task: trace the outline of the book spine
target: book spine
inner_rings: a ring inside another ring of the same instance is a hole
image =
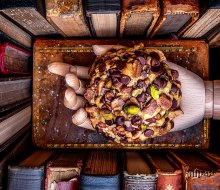
[[[124,189],[127,190],[136,190],[145,189],[152,190],[156,190],[157,177],[154,175],[130,175],[125,172],[124,175]]]
[[[0,15],[0,25],[1,31],[14,40],[29,48],[31,48],[32,44],[32,37],[27,33],[21,29],[16,25],[4,17],[5,16]]]
[[[67,2],[64,1],[62,4],[54,0],[47,0],[46,3],[46,12],[48,21],[56,28],[58,28],[58,31],[64,36],[72,37],[73,36],[90,36],[90,33],[88,25],[86,20],[84,16],[83,2],[82,0],[74,1],[71,4],[69,1]]]

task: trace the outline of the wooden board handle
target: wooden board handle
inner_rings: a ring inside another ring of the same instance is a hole
[[[220,80],[215,80],[213,81],[205,81],[205,113],[204,117],[207,118],[212,118],[216,120],[220,120]]]

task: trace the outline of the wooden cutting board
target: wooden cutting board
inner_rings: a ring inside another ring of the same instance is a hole
[[[150,139],[141,144],[130,144],[122,145],[109,142],[101,135],[93,131],[87,130],[73,125],[71,119],[74,112],[64,107],[63,103],[64,93],[66,88],[64,78],[48,72],[47,67],[51,62],[60,61],[71,64],[90,66],[95,58],[94,54],[91,46],[97,44],[101,45],[118,44],[127,46],[131,46],[142,42],[146,46],[162,50],[166,54],[167,60],[180,65],[190,70],[198,75],[206,81],[209,73],[208,66],[208,46],[204,41],[200,40],[143,40],[139,41],[125,40],[76,40],[66,39],[62,40],[42,39],[37,39],[34,44],[34,56],[33,79],[33,141],[36,146],[44,148],[115,148],[126,149],[167,148],[208,148],[209,144],[209,120],[206,119],[196,125],[181,131],[171,132],[163,136]]]

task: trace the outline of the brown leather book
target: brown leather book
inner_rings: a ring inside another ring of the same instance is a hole
[[[177,34],[178,36],[184,33],[199,17],[199,4],[197,0],[181,0],[177,1],[173,0],[162,0],[161,14],[157,22],[150,35],[150,37],[159,37],[167,35],[173,33]]]
[[[48,21],[64,36],[72,37],[73,36],[90,36],[90,33],[87,21],[86,20],[84,15],[83,0],[62,1],[52,0],[47,0],[46,2],[45,0],[46,6],[46,13]]]
[[[6,42],[2,43],[0,43],[0,70],[1,74],[31,74],[29,62],[29,60],[31,56],[31,52],[30,52],[18,47]]]
[[[30,35],[26,32],[10,21],[2,15],[0,15],[0,25],[1,31],[11,38],[15,41],[19,43],[28,48],[31,48],[32,46],[32,39],[31,35]]]
[[[160,9],[159,2],[158,0],[152,1],[147,0],[139,1],[127,0],[123,0],[122,3],[122,9],[120,25],[120,36],[146,36],[148,37],[152,30],[160,14]]]
[[[62,40],[47,40],[39,39],[35,41],[34,50],[34,54],[33,93],[33,141],[38,147],[51,148],[49,147],[86,148],[97,148],[101,149],[108,148],[127,148],[131,149],[162,148],[208,148],[209,142],[209,120],[204,120],[194,126],[182,131],[171,132],[160,137],[152,138],[143,143],[139,143],[121,145],[108,141],[101,135],[95,131],[80,128],[72,123],[71,119],[74,112],[63,105],[64,93],[66,88],[64,77],[60,77],[54,74],[50,74],[46,66],[55,61],[65,62],[69,64],[90,66],[96,57],[92,49],[92,45],[97,44],[118,44],[128,46],[132,46],[141,42],[148,47],[153,47],[161,50],[165,53],[166,59],[189,69],[204,79],[208,79],[208,46],[204,41],[200,40],[191,41],[185,40],[125,40],[121,39],[115,40],[72,40],[68,39]]]
[[[45,190],[59,189],[60,190],[78,190],[79,188],[79,178],[83,164],[83,161],[85,156],[85,152],[73,151],[62,151],[56,155],[51,161],[47,163],[46,170]]]
[[[189,190],[200,189],[207,189],[218,190],[220,186],[219,187],[220,181],[220,163],[214,162],[206,156],[205,155],[195,151],[183,151],[177,150],[175,151],[170,151],[170,154],[175,161],[179,164],[180,164],[183,170],[183,175],[185,187],[185,189]]]
[[[147,189],[156,190],[157,186],[157,178],[156,169],[150,162],[148,158],[144,156],[141,152],[128,151],[123,154],[123,160],[124,164],[123,169],[123,179],[124,189],[127,190],[133,189],[131,190]]]
[[[7,183],[6,185],[7,179],[7,169],[8,165],[12,163],[14,159],[14,161],[19,159],[25,155],[30,151],[31,151],[32,146],[31,145],[31,132],[32,131],[28,130],[20,136],[16,139],[12,139],[15,141],[2,153],[1,152],[0,161],[0,190],[8,189],[7,188]]]
[[[34,35],[50,35],[57,34],[57,32],[48,22],[45,17],[45,4],[44,0],[21,0],[23,1],[17,0],[1,0],[0,5],[1,12],[5,15],[11,19],[18,25],[22,27],[29,32]]]
[[[182,170],[180,166],[171,158],[167,152],[163,151],[148,151],[150,152],[145,152],[145,154],[152,164],[156,170],[157,176],[158,174],[157,184],[157,188],[155,189],[159,190],[170,189],[181,190],[183,189],[182,180],[183,176],[182,175]]]

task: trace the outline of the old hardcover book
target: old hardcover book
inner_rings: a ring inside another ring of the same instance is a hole
[[[66,148],[72,148],[76,147],[81,148],[124,148],[133,149],[160,148],[208,148],[209,144],[209,120],[204,120],[194,126],[181,131],[171,132],[163,136],[149,139],[144,143],[137,144],[137,143],[124,145],[112,143],[108,141],[96,131],[87,130],[73,125],[71,119],[74,112],[66,108],[63,104],[64,93],[66,88],[64,77],[49,73],[47,66],[54,61],[59,61],[77,65],[90,66],[96,57],[92,49],[92,45],[97,44],[107,45],[112,44],[118,44],[128,46],[132,46],[141,42],[146,46],[156,48],[162,50],[169,61],[176,63],[192,71],[204,79],[208,80],[208,46],[204,41],[200,40],[193,41],[169,40],[138,40],[134,41],[130,40],[55,40],[40,39],[35,41],[34,50],[34,54],[33,93],[33,142],[39,147],[49,148],[53,147]]]
[[[82,174],[80,176],[80,184],[81,182],[80,189],[83,190],[101,190],[99,189],[108,190],[119,190],[120,188],[120,180],[119,167],[120,165],[118,159],[118,155],[116,152],[110,151],[92,151],[88,153],[88,154],[82,170]]]
[[[152,166],[147,158],[143,156],[143,154],[139,152],[125,152],[123,156],[124,165],[123,172],[123,179],[124,189],[126,190],[130,190],[130,189],[134,190],[145,189],[156,190],[157,176],[155,169]]]
[[[205,38],[209,36],[211,31],[216,27],[219,27],[220,21],[219,17],[220,15],[220,1],[218,0],[208,0],[206,1],[201,1],[201,16],[198,21],[196,21],[187,31],[186,30],[182,36],[184,38]]]
[[[200,189],[209,189],[218,190],[220,186],[219,187],[220,181],[220,164],[216,162],[214,162],[206,156],[195,151],[180,151],[175,150],[177,151],[170,151],[170,154],[177,163],[180,164],[183,170],[183,175],[185,187],[185,189],[189,190]]]
[[[183,188],[182,183],[182,170],[180,166],[169,156],[167,152],[163,151],[153,151],[149,152],[145,152],[145,156],[147,156],[147,157],[156,170],[157,176],[158,176],[157,183],[157,190],[172,189],[178,190],[182,190]]]
[[[46,13],[48,21],[49,21],[54,28],[57,28],[57,32],[58,31],[64,36],[72,37],[75,36],[90,36],[90,32],[88,24],[85,18],[84,12],[83,1],[81,0],[71,0],[73,1],[65,0],[64,1],[58,0],[47,0],[46,2],[45,0],[46,6]]]
[[[1,146],[7,141],[11,138],[17,133],[25,127],[31,120],[31,108],[30,103],[29,103],[18,109],[4,116],[1,115],[0,120],[0,146]]]
[[[1,0],[0,3],[0,9],[3,14],[8,16],[10,18],[16,23],[21,26],[34,35],[42,35],[55,34],[57,33],[55,29],[49,24],[45,17],[45,7],[44,3],[46,3],[42,0],[30,0],[26,1],[14,0]]]
[[[46,173],[45,190],[50,190],[54,189],[54,187],[59,189],[60,190],[78,190],[79,188],[79,178],[83,164],[83,162],[85,154],[84,152],[74,151],[62,151],[56,155],[54,159],[47,163],[46,169]]]
[[[1,31],[11,38],[15,41],[19,43],[28,48],[31,48],[32,46],[32,39],[31,35],[30,35],[26,32],[20,28],[12,22],[6,18],[2,15],[0,13],[0,25]]]
[[[0,90],[1,88],[0,95],[0,113],[8,109],[7,106],[11,107],[11,104],[13,104],[17,102],[19,102],[31,97],[31,77],[27,76],[28,77],[8,77],[0,78]]]
[[[29,60],[31,56],[31,52],[29,52],[25,50],[6,42],[2,43],[0,43],[0,70],[1,74],[29,74],[31,73],[30,69]]]
[[[112,1],[106,0],[97,1],[95,0],[86,0],[85,3],[86,14],[89,19],[91,29],[94,36],[99,37],[115,37],[118,35],[119,31],[120,19],[121,7],[120,0],[110,0]]]
[[[162,5],[161,10],[162,8],[161,14],[157,22],[150,35],[150,37],[157,36],[155,37],[160,37],[171,33],[175,33],[178,35],[180,35],[184,33],[199,17],[199,4],[197,0],[182,0],[178,1],[172,0],[162,0]]]
[[[120,36],[142,36],[142,37],[147,35],[147,37],[148,37],[152,30],[160,14],[160,10],[159,1],[157,0],[153,1],[147,0],[139,1],[127,0],[123,0],[122,3],[122,9],[120,25]]]
[[[45,171],[44,166],[45,168],[45,164],[50,157],[52,157],[53,153],[52,151],[39,150],[34,152],[28,156],[22,161],[18,163],[14,163],[13,165],[9,165],[8,168],[8,190],[12,190],[29,189],[36,190],[43,189],[44,185],[44,181]]]
[[[1,152],[0,161],[0,190],[8,189],[7,188],[7,173],[8,165],[12,163],[14,161],[12,160],[17,160],[22,156],[28,153],[31,149],[31,132],[32,131],[28,130],[18,138],[13,140],[15,141],[2,153]]]

